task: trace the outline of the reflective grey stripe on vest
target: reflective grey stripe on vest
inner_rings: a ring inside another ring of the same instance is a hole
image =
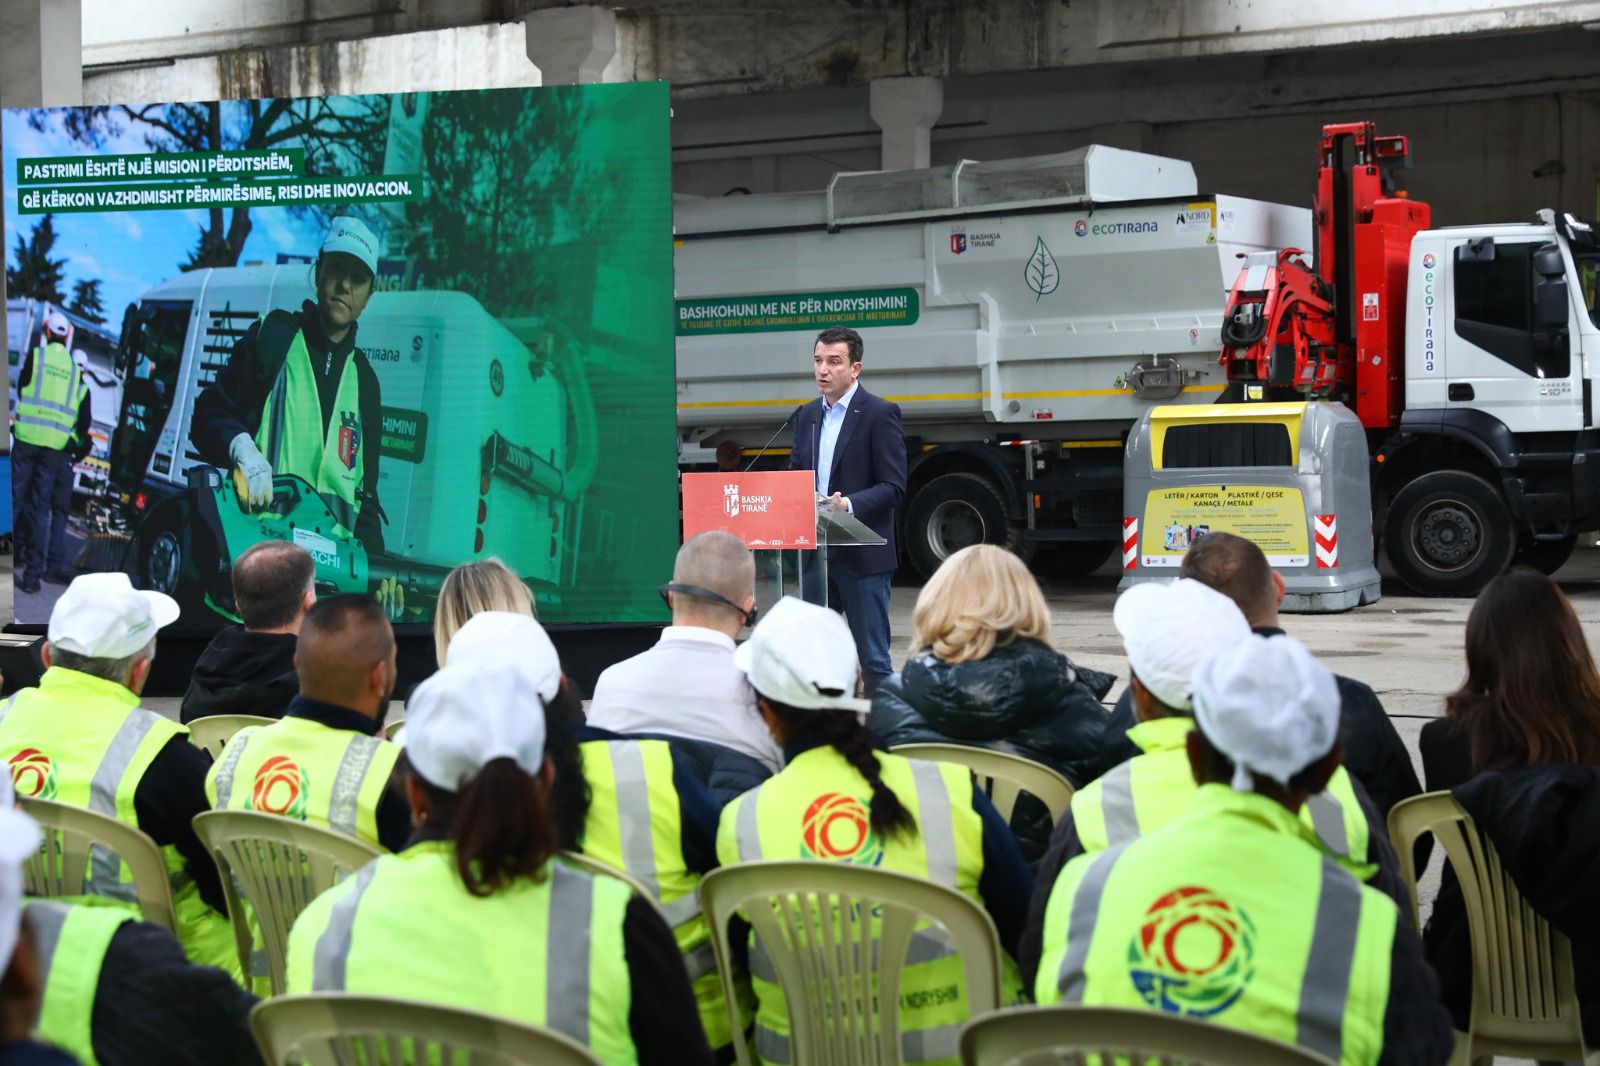
[[[1086,983],[1085,966],[1102,896],[1112,868],[1128,845],[1124,844],[1107,850],[1091,862],[1075,893],[1069,917],[1067,950],[1058,972],[1058,986],[1063,1004],[1081,1003],[1084,995]]]
[[[357,836],[358,801],[367,772],[384,741],[376,737],[358,735],[351,740],[344,752],[331,789],[329,820],[330,827],[351,836]]]
[[[692,892],[671,902],[661,901],[660,906],[666,916],[669,925],[674,929],[698,917],[701,913],[697,896]]]
[[[1141,834],[1132,786],[1132,773],[1130,764],[1125,762],[1108,772],[1101,780],[1101,807],[1108,847],[1123,844],[1139,838]]]
[[[556,862],[549,865],[552,874],[548,918],[545,1024],[584,1044],[589,1043],[590,982],[593,878]]]
[[[30,900],[24,909],[33,928],[35,946],[44,983],[47,985],[52,960],[70,910],[68,905],[45,900]]]
[[[159,716],[139,708],[131,712],[115,734],[91,780],[89,806],[91,811],[113,818],[117,818],[117,791],[142,743],[156,724]],[[137,894],[132,884],[123,882],[121,877],[122,861],[114,852],[100,845],[91,848],[91,872],[86,890],[89,894],[114,898],[128,902],[136,902]]]
[[[332,906],[327,926],[318,938],[314,949],[312,987],[312,992],[342,992],[346,990],[347,967],[355,921],[360,903],[376,872],[377,862],[372,862],[362,867],[355,875],[353,887]]]
[[[1350,857],[1349,839],[1342,806],[1332,795],[1325,791],[1309,797],[1306,804],[1311,816],[1315,832],[1325,846],[1342,857]]]
[[[937,763],[909,759],[908,764],[914,779],[919,808],[919,827],[925,850],[929,881],[954,889],[958,887],[958,858],[949,793]]]
[[[4,720],[5,716],[9,713],[20,693],[18,693],[7,699],[0,706],[0,721]]]
[[[790,1039],[786,1036],[772,1031],[757,1023],[754,1030],[754,1044],[757,1054],[765,1064],[787,1064],[791,1062]]]
[[[914,931],[908,944],[904,965],[908,967],[958,955],[955,945],[935,927]],[[779,981],[776,970],[758,937],[750,947],[748,962],[751,976],[772,983]],[[875,970],[879,963],[879,940],[871,942],[870,965]],[[853,948],[852,957],[859,968],[859,944]]]
[[[921,1030],[905,1031],[901,1033],[901,1058],[904,1063],[917,1063],[959,1058],[959,1037],[965,1021],[945,1026]],[[791,1038],[756,1024],[754,1042],[756,1052],[765,1064],[786,1064],[792,1061]]]
[[[1361,910],[1361,888],[1354,878],[1332,861],[1324,859],[1321,864],[1321,880],[1314,929],[1297,1014],[1296,1043],[1333,1061],[1340,1061],[1342,1053],[1342,1028],[1357,945]]]
[[[735,834],[740,860],[746,862],[762,860],[762,850],[757,813],[759,790],[753,790],[737,801],[739,805],[736,815]]]
[[[691,950],[683,956],[688,975],[691,982],[716,971],[716,967],[714,950],[709,942]]]
[[[614,741],[606,744],[613,766],[616,788],[616,815],[625,870],[644,885],[656,900],[660,901],[661,891],[657,878],[651,819],[650,799],[643,753],[637,741]]]
[[[215,810],[227,810],[229,806],[236,768],[256,729],[239,730],[225,745],[215,780],[216,797]]]

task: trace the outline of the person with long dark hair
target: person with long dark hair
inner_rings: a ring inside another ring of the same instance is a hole
[[[411,699],[407,737],[407,792],[417,832],[404,852],[376,860],[314,901],[294,924],[289,943],[288,992],[345,992],[408,998],[493,1014],[558,1030],[588,1046],[606,1063],[709,1063],[711,1059],[683,964],[671,933],[649,902],[635,897],[623,881],[584,873],[557,858],[558,834],[549,804],[553,770],[544,753],[545,717],[538,709],[540,663],[475,662],[448,666],[418,687]]]
[[[983,904],[996,923],[1003,948],[1014,954],[1033,881],[1008,827],[962,766],[913,760],[878,750],[862,719],[869,702],[856,696],[861,674],[850,630],[835,612],[788,597],[778,603],[734,656],[757,692],[757,706],[785,755],[785,769],[725,807],[719,828],[717,854],[723,864],[795,857],[876,867],[922,877],[956,890]],[[952,946],[934,931],[922,931],[901,980],[901,1030],[920,1051],[907,1062],[958,1061],[957,1039],[966,1015],[962,965]],[[758,1002],[754,1046],[763,1063],[791,1062],[785,1001],[760,943],[750,939],[750,971]],[[1006,989],[1011,997],[1021,988],[1017,972],[1008,959]]]

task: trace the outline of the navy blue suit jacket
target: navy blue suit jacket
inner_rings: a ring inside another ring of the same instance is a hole
[[[830,494],[838,491],[850,500],[854,516],[885,538],[885,545],[831,548],[828,560],[830,571],[846,574],[874,574],[894,571],[898,565],[894,515],[906,491],[907,456],[899,406],[873,395],[858,385],[849,405],[835,446],[828,485]],[[796,420],[795,443],[791,455],[790,469],[814,470],[823,404],[821,396],[802,406]]]

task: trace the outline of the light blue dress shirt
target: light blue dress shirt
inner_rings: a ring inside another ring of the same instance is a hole
[[[831,404],[823,397],[824,407],[820,423],[816,477],[816,492],[824,497],[830,495],[829,480],[837,441],[851,400],[858,387],[858,383],[854,383],[837,403]]]

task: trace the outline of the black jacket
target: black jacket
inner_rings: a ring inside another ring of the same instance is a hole
[[[1600,1047],[1600,912],[1594,905],[1600,897],[1600,768],[1569,765],[1546,765],[1483,773],[1451,790],[1453,795],[1493,844],[1502,864],[1531,907],[1571,940],[1577,992],[1586,1044]],[[1471,945],[1459,881],[1448,863],[1424,936],[1428,956],[1441,978],[1443,995],[1458,1030],[1466,1031],[1471,1001]]]
[[[926,649],[910,658],[901,672],[884,679],[875,695],[868,725],[889,746],[925,742],[958,743],[1020,755],[1051,767],[1078,787],[1090,779],[1102,744],[1106,715],[1099,701],[1115,680],[1111,675],[1074,666],[1067,658],[1039,641],[1024,639],[996,648],[983,660],[957,664],[944,663]],[[1041,805],[1020,806],[1012,822],[1024,854],[1032,859],[1042,854],[1050,835],[1049,818]]]
[[[223,714],[246,714],[279,718],[299,688],[293,660],[297,638],[292,634],[258,633],[233,626],[218,632],[196,662],[190,685],[181,705],[180,721],[187,724],[197,718]]]
[[[827,560],[831,570],[841,574],[866,575],[892,572],[899,566],[894,517],[906,490],[907,453],[899,406],[872,394],[858,385],[849,405],[834,448],[828,485],[830,493],[839,492],[850,500],[853,516],[885,538],[885,544],[831,549]],[[791,454],[790,469],[816,469],[823,404],[821,396],[802,406],[796,419],[794,444]]]

